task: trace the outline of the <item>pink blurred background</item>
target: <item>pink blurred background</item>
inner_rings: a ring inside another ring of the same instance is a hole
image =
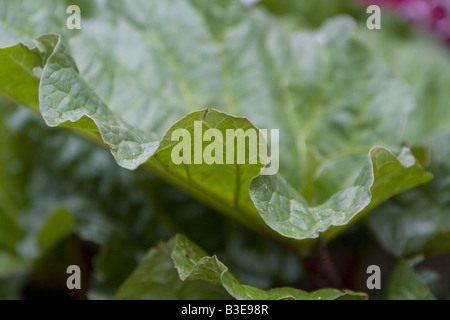
[[[396,12],[405,19],[413,23],[426,28],[431,31],[449,45],[450,45],[450,0],[358,0],[366,5],[374,4],[384,8],[390,8]]]

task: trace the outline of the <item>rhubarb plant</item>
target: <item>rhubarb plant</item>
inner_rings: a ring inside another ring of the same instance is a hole
[[[448,77],[439,78],[431,101],[419,79],[448,66],[446,54],[429,44],[439,58],[431,60],[415,74],[403,73],[392,54],[372,47],[376,41],[392,41],[402,48],[399,40],[365,37],[358,23],[350,17],[334,17],[315,30],[289,30],[281,18],[258,6],[247,6],[236,0],[201,0],[80,2],[82,27],[74,30],[66,25],[68,2],[24,1],[0,1],[0,108],[1,120],[0,187],[0,281],[7,290],[0,295],[11,296],[8,292],[23,292],[39,268],[60,246],[74,246],[95,256],[90,276],[83,285],[88,298],[151,299],[349,299],[367,298],[367,294],[331,281],[318,291],[292,287],[268,288],[286,265],[299,276],[302,268],[292,255],[304,262],[345,233],[367,224],[386,251],[399,257],[435,246],[437,252],[445,252],[445,196],[436,196],[447,188],[445,154],[450,118],[444,106]],[[235,246],[246,237],[262,239],[264,250],[268,265],[257,280],[248,276],[239,261],[247,259],[245,250]],[[431,193],[437,197],[435,209],[427,216],[423,210],[410,210],[408,197],[423,199],[419,208],[429,206]],[[222,254],[250,284],[245,284],[216,257],[208,255],[198,244]],[[403,263],[391,276],[414,275],[413,264]],[[386,297],[402,298],[397,287],[390,285]],[[404,231],[398,235],[389,231],[392,218]],[[422,55],[410,54],[411,64]]]

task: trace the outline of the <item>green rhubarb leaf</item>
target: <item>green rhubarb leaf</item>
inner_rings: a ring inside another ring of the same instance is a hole
[[[230,299],[231,297],[224,289],[215,284],[210,284],[204,281],[199,280],[195,281],[181,281],[172,260],[171,255],[175,245],[175,238],[170,241],[158,244],[156,248],[151,249],[137,268],[120,287],[115,298],[122,300],[196,300],[207,300]]]
[[[6,97],[13,101],[27,105],[37,110],[38,110],[38,93],[36,90],[39,84],[39,76],[38,72],[42,71],[45,61],[37,49],[31,50],[23,44],[19,44],[14,46],[2,49],[0,52],[0,65],[2,65],[0,72],[0,79],[1,95]]]
[[[450,167],[448,159],[450,158],[450,133],[438,135],[426,141],[430,151],[431,164],[428,169],[436,176],[429,184],[395,197],[390,201],[377,208],[369,217],[369,223],[377,239],[388,252],[397,257],[406,256],[412,253],[423,251],[430,253],[441,253],[450,250],[448,239],[450,232]]]
[[[246,8],[238,0],[137,1],[98,2],[93,5],[99,7],[85,20],[82,30],[72,32],[54,23],[60,11],[65,12],[64,4],[51,5],[42,1],[43,11],[28,1],[1,3],[0,30],[7,34],[5,40],[28,34],[31,39],[37,32],[28,24],[18,24],[35,9],[47,20],[45,32],[61,33],[65,44],[58,35],[44,35],[35,40],[45,62],[40,78],[38,90],[40,112],[48,125],[73,127],[107,145],[119,165],[132,170],[144,163],[166,179],[205,202],[250,226],[266,233],[273,233],[260,216],[275,230],[286,236],[298,239],[313,237],[331,226],[343,225],[386,198],[394,194],[428,181],[429,177],[405,150],[397,161],[388,150],[371,147],[378,145],[398,150],[407,118],[413,109],[414,101],[408,88],[394,79],[385,64],[375,59],[353,35],[354,22],[347,18],[334,19],[314,32],[291,32],[284,29],[276,19],[257,8]],[[192,129],[196,121],[220,130],[254,128],[248,120],[261,129],[278,129],[280,133],[280,176],[258,178],[250,185],[251,179],[258,174],[262,165],[175,165],[167,155],[174,145],[167,134],[178,128]],[[269,209],[260,206],[272,196],[287,199],[294,198],[305,207],[304,215],[286,212],[286,201],[273,201]],[[276,187],[280,193],[267,194],[260,181],[270,181],[281,185]],[[372,158],[374,154],[382,162],[379,169]],[[14,53],[19,45],[2,49]],[[338,214],[329,219],[324,218],[336,209]],[[209,109],[196,111],[207,106],[214,106],[221,111]],[[267,209],[277,214],[268,219]],[[14,64],[15,56],[10,55],[9,64]],[[188,31],[180,42],[180,32]],[[286,215],[294,217],[293,221],[285,220]],[[323,217],[325,221],[315,220],[316,216]],[[9,92],[19,92],[14,88],[9,88]],[[244,117],[234,117],[222,112]]]
[[[375,147],[370,151],[368,164],[356,179],[353,186],[349,187],[334,195],[323,204],[317,207],[309,207],[305,199],[283,180],[278,176],[260,176],[251,182],[251,197],[266,223],[283,235],[297,239],[314,238],[318,237],[319,233],[328,230],[326,236],[330,236],[336,231],[329,228],[346,225],[360,212],[367,211],[392,195],[429,181],[433,176],[425,173],[420,165],[408,149],[404,149],[402,153],[398,158],[385,148]]]
[[[217,286],[223,287],[231,297],[241,300],[279,300],[283,299],[296,300],[324,300],[347,299],[367,299],[366,294],[354,292],[349,290],[323,289],[309,293],[298,289],[290,288],[277,288],[266,291],[242,284],[216,256],[209,256],[198,246],[182,235],[178,235],[169,241],[151,250],[144,260],[118,291],[117,298],[122,299],[136,299],[176,297],[186,299],[193,299],[198,298],[190,288],[196,287],[195,293],[212,300],[217,297],[210,292],[217,292]],[[174,274],[178,275],[176,280]]]
[[[419,256],[409,259],[400,260],[392,272],[389,281],[387,288],[385,292],[386,299],[391,300],[435,300],[435,298],[428,287],[427,278],[419,272],[414,269],[414,267],[423,260],[423,257]]]
[[[368,15],[366,11],[367,7],[360,4],[349,1],[338,2],[330,0],[320,0],[312,2],[299,2],[287,0],[262,0],[257,3],[290,21],[290,25],[296,28],[305,27],[309,28],[319,26],[325,20],[340,14],[349,14],[359,21],[356,33],[357,37],[375,52],[377,56],[384,58],[396,76],[409,84],[416,99],[417,108],[409,117],[405,134],[405,140],[411,143],[418,143],[425,137],[447,130],[450,125],[450,111],[447,106],[450,98],[450,91],[446,89],[450,86],[450,65],[449,52],[446,45],[419,28],[412,28],[408,22],[388,10],[384,10],[382,16],[382,28],[376,32],[368,29],[366,25]]]
[[[290,283],[300,278],[299,264],[292,253],[286,252],[270,242],[252,234],[246,229],[216,214],[210,209],[196,202],[182,192],[164,183],[144,168],[131,171],[120,168],[106,150],[64,129],[54,129],[47,127],[40,117],[29,109],[7,104],[0,98],[0,297],[16,297],[37,265],[51,251],[61,252],[60,241],[74,235],[100,248],[93,261],[93,270],[88,294],[91,299],[112,298],[118,287],[134,269],[150,247],[160,239],[169,238],[181,230],[207,250],[222,252],[241,277],[250,283],[268,287],[275,281],[279,283]],[[256,270],[253,263],[255,259],[259,262]]]
[[[450,109],[447,104],[450,99],[450,59],[448,47],[425,34],[417,32],[403,38],[389,32],[373,33],[367,32],[366,28],[361,28],[358,34],[359,38],[363,39],[372,50],[384,58],[388,62],[396,76],[406,81],[412,88],[416,99],[417,109],[410,115],[405,132],[405,141],[411,144],[419,144],[424,139],[450,130]]]
[[[435,40],[417,32],[412,33],[407,37],[400,37],[393,33],[388,32],[374,33],[367,32],[361,29],[360,35],[374,51],[381,55],[388,61],[396,75],[407,81],[414,90],[417,103],[416,111],[412,113],[408,122],[405,135],[405,140],[408,144],[415,145],[427,151],[428,160],[425,164],[434,176],[433,181],[426,185],[398,196],[376,209],[369,217],[369,223],[375,235],[381,244],[388,252],[397,257],[407,256],[413,253],[421,252],[438,254],[449,251],[450,223],[450,184],[449,180],[450,170],[449,162],[450,152],[449,144],[450,138],[450,110],[447,105],[450,100],[450,56],[447,48],[440,44]]]

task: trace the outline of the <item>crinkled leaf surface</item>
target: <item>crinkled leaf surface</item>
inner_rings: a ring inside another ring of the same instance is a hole
[[[423,260],[423,257],[418,256],[408,259],[400,260],[392,272],[389,281],[385,294],[387,299],[392,300],[434,300],[435,298],[429,289],[426,277],[416,270],[413,267]]]
[[[408,143],[415,144],[428,150],[429,157],[428,170],[433,173],[434,179],[429,184],[398,196],[378,208],[370,215],[369,220],[372,229],[379,241],[387,251],[397,257],[406,256],[414,252],[441,253],[449,250],[450,211],[449,207],[450,183],[449,179],[450,171],[449,161],[450,153],[449,145],[450,137],[450,110],[449,106],[450,96],[450,55],[447,48],[442,47],[436,42],[422,34],[414,33],[405,38],[390,34],[384,33],[376,35],[361,31],[361,35],[373,49],[388,61],[397,75],[405,80],[414,88],[417,104],[416,110],[409,118],[405,139]]]
[[[298,2],[287,0],[262,0],[258,3],[278,15],[292,17],[291,25],[296,28],[307,27],[317,27],[326,19],[341,14],[349,14],[356,18],[359,23],[356,31],[357,37],[375,52],[378,57],[382,57],[389,65],[395,76],[409,84],[416,99],[416,108],[409,118],[404,139],[411,143],[419,143],[424,137],[428,137],[448,129],[450,124],[450,112],[448,106],[450,95],[448,88],[450,81],[450,62],[448,48],[421,28],[412,28],[408,22],[400,18],[386,6],[382,16],[382,28],[376,32],[368,29],[366,25],[367,19],[366,6],[362,3],[353,3],[349,1],[338,2],[330,0],[322,0],[311,2]]]
[[[211,295],[210,290],[217,291],[217,285],[222,286],[231,297],[241,300],[278,300],[282,299],[307,300],[367,299],[367,295],[347,290],[341,291],[334,289],[323,289],[310,293],[295,288],[278,288],[265,291],[257,288],[244,285],[231,273],[225,265],[218,260],[216,256],[209,256],[200,248],[183,235],[178,235],[169,241],[150,251],[146,258],[119,290],[117,297],[121,299],[131,299],[177,297],[187,299],[194,299],[198,297],[186,287],[203,285],[196,292],[207,298],[214,299],[217,295]],[[173,274],[179,276],[176,282]],[[205,284],[209,282],[209,287]]]
[[[359,31],[358,37],[364,40],[377,55],[381,55],[388,63],[396,76],[406,81],[411,87],[415,96],[417,106],[415,111],[411,114],[406,128],[405,139],[408,143],[415,144],[420,143],[424,139],[450,130],[450,108],[448,108],[450,97],[450,92],[448,88],[450,84],[450,55],[448,48],[426,35],[418,32],[412,33],[403,38],[395,34],[384,32],[376,34],[368,32],[362,28]]]
[[[256,205],[265,221],[281,234],[301,239],[306,238],[316,238],[320,232],[327,230],[332,226],[344,226],[360,212],[369,209],[390,196],[430,180],[431,176],[424,173],[421,166],[406,148],[398,158],[389,151],[383,148],[375,148],[370,151],[369,158],[370,165],[363,169],[353,185],[334,195],[325,203],[317,207],[308,208],[306,201],[278,176],[260,176],[252,182],[251,193]],[[331,235],[334,230],[329,230]]]
[[[57,23],[61,12],[65,12],[64,3],[18,1],[1,3],[0,31],[6,34],[1,44],[32,38],[39,31],[62,33],[66,46],[55,35],[45,35],[36,39],[40,55],[46,58],[38,89],[40,112],[50,126],[72,126],[89,135],[98,130],[120,165],[132,169],[145,163],[166,178],[197,197],[249,225],[269,232],[250,199],[248,191],[251,179],[258,172],[257,167],[223,166],[219,168],[193,165],[188,169],[177,167],[163,155],[169,144],[163,133],[181,123],[188,128],[202,113],[191,113],[177,121],[188,113],[211,105],[225,112],[248,118],[259,128],[279,129],[281,137],[280,154],[281,176],[269,177],[271,188],[262,188],[260,179],[251,185],[253,201],[271,228],[286,236],[298,239],[313,237],[330,226],[347,224],[359,213],[393,194],[427,181],[429,177],[404,151],[398,160],[386,149],[371,149],[375,144],[398,149],[407,117],[413,107],[413,100],[408,89],[392,78],[386,66],[373,58],[352,35],[353,22],[345,17],[329,22],[316,32],[290,32],[283,29],[275,19],[259,10],[246,8],[238,1],[172,0],[168,1],[119,1],[112,3],[98,2],[96,17],[84,18],[82,31],[71,32]],[[251,126],[249,121],[213,111],[203,123],[229,121],[231,126]],[[32,51],[23,55],[21,44],[3,49],[31,59]],[[272,201],[269,208],[270,215],[261,209],[261,204],[279,196],[283,199]],[[16,67],[15,56],[3,54],[10,57],[11,68]],[[327,218],[334,209],[337,213],[331,220]],[[378,159],[385,170],[377,170]],[[23,23],[32,13],[36,18]],[[324,217],[324,222],[310,217],[315,216]],[[8,88],[8,92],[21,92],[14,88]],[[280,194],[269,194],[276,188]],[[287,205],[295,197],[295,205]],[[234,182],[218,184],[229,179]]]
[[[423,250],[429,253],[440,253],[449,250],[448,220],[450,215],[448,200],[448,153],[450,122],[450,55],[447,47],[419,28],[413,28],[390,13],[387,7],[383,9],[382,20],[382,29],[375,32],[366,28],[367,15],[365,6],[335,1],[324,0],[301,3],[287,0],[276,1],[264,0],[259,3],[278,14],[292,16],[291,25],[297,27],[304,25],[314,25],[323,20],[325,16],[333,16],[339,13],[347,13],[357,17],[360,22],[357,31],[358,38],[370,47],[375,53],[386,61],[397,77],[410,85],[416,101],[415,111],[410,114],[404,136],[404,143],[426,149],[431,155],[431,167],[427,168],[433,173],[435,179],[424,187],[403,194],[376,209],[369,217],[371,226],[375,234],[385,249],[395,256],[400,256]]]

